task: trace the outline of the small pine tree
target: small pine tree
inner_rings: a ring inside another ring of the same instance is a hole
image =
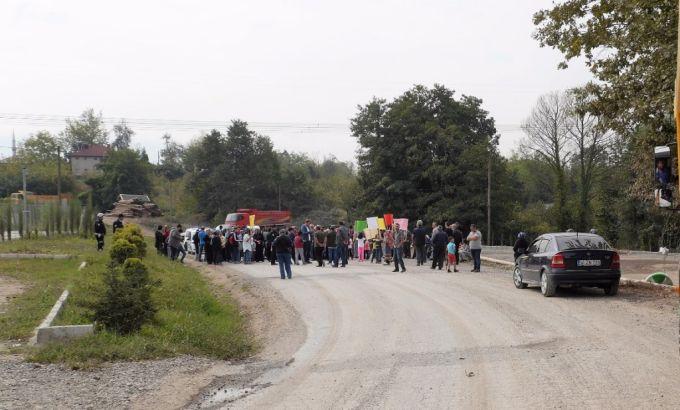
[[[110,264],[107,270],[105,281],[106,289],[104,294],[95,306],[94,318],[98,325],[102,325],[109,330],[121,334],[128,334],[139,330],[144,324],[153,321],[156,311],[151,299],[151,289],[155,285],[150,279],[148,270],[141,260],[136,258],[131,258],[126,260],[122,266]]]

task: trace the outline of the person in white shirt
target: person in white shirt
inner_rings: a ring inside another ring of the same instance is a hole
[[[481,261],[482,239],[482,233],[477,228],[475,224],[471,224],[470,228],[470,232],[467,237],[467,241],[469,245],[469,248],[473,258],[473,267],[472,272],[480,272],[481,268]]]
[[[242,243],[244,255],[244,264],[251,264],[251,259],[253,247],[253,239],[248,228],[243,235]]]

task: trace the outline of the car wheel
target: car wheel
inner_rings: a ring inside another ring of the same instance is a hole
[[[521,289],[525,289],[528,285],[522,281],[522,276],[521,271],[519,267],[515,267],[515,269],[513,273],[513,281],[516,288]]]
[[[605,295],[610,296],[615,296],[618,292],[619,284],[618,282],[614,282],[609,285],[604,287],[604,291]]]
[[[556,290],[556,286],[550,278],[545,272],[541,272],[541,293],[546,297],[550,297],[555,295]]]

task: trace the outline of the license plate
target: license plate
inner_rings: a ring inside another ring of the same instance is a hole
[[[577,262],[577,266],[588,267],[597,266],[601,266],[601,260],[578,260]]]

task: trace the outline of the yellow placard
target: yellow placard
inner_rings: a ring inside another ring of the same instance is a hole
[[[386,227],[384,218],[378,218],[378,228],[385,231]]]
[[[251,227],[255,226],[255,215],[253,214],[254,215],[249,215],[249,226]]]

